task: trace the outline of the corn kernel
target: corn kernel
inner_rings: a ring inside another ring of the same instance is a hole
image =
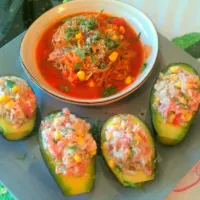
[[[184,116],[186,121],[190,121],[192,117],[192,114],[190,113],[186,113]]]
[[[193,84],[189,83],[187,85],[188,88],[192,89],[193,88]]]
[[[140,142],[141,141],[141,137],[138,135],[137,134],[134,138],[134,139],[136,142]]]
[[[127,84],[127,85],[132,83],[133,82],[133,78],[131,76],[127,76],[125,80],[125,84]]]
[[[123,40],[124,38],[124,36],[123,35],[119,35],[120,40]]]
[[[76,40],[78,40],[82,39],[83,36],[82,33],[79,33],[75,35]]]
[[[113,30],[114,29],[107,29],[106,32],[111,33]]]
[[[77,73],[77,77],[78,77],[80,81],[84,81],[85,79],[85,72],[81,70]]]
[[[114,168],[115,166],[115,164],[113,160],[110,160],[108,161],[108,165],[110,168]]]
[[[105,142],[102,147],[104,150],[107,150],[108,148],[107,144]]]
[[[115,51],[111,53],[109,57],[110,61],[114,62],[115,61],[117,60],[118,55],[119,54]]]
[[[79,144],[82,144],[84,141],[83,137],[78,137],[77,141],[78,141]]]
[[[78,163],[82,162],[81,161],[81,157],[79,155],[75,155],[74,158],[74,160]]]
[[[180,101],[181,103],[186,105],[187,104],[187,100],[185,98],[181,98]]]
[[[5,95],[1,95],[0,98],[0,102],[5,102],[9,100],[9,97]]]
[[[158,96],[155,100],[155,102],[160,103],[160,98]]]
[[[172,73],[176,73],[180,71],[180,68],[177,66],[173,66],[175,67],[171,67],[170,70]]]
[[[96,155],[96,150],[92,152],[91,153],[91,154],[89,155],[94,156]]]
[[[92,80],[90,80],[89,83],[89,87],[94,87],[95,85],[94,81]]]
[[[125,30],[124,26],[120,26],[119,28],[119,32],[122,34],[126,33],[125,32]]]
[[[115,33],[112,37],[113,40],[117,40],[118,38],[118,37]]]
[[[15,93],[18,91],[19,91],[19,87],[18,86],[14,86],[11,90],[14,94]]]
[[[182,86],[181,82],[178,82],[174,85],[178,88],[181,88]]]
[[[10,110],[12,107],[14,103],[14,101],[10,100],[12,101],[9,101],[6,105],[6,109]]]
[[[111,140],[112,138],[112,133],[108,133],[106,136],[107,140]]]
[[[54,137],[56,141],[61,139],[62,137],[62,135],[60,131],[56,131]]]
[[[178,76],[175,74],[171,74],[170,76],[170,80],[174,80],[178,79]]]
[[[172,113],[169,115],[168,122],[171,123],[174,121],[176,115],[174,114],[176,113]]]
[[[58,118],[54,118],[54,124],[57,124],[59,120]]]

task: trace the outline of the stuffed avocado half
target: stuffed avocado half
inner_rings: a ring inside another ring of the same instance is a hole
[[[33,130],[35,125],[36,117],[37,102],[36,97],[33,91],[26,81],[19,77],[11,75],[0,77],[0,130],[5,138],[9,140],[19,140],[24,138],[31,134]]]
[[[160,73],[152,90],[150,101],[152,120],[155,129],[157,133],[157,137],[160,143],[167,145],[175,145],[181,142],[185,136],[189,129],[196,113],[197,113],[200,101],[200,81],[198,73],[190,66],[188,64],[180,63],[176,63],[168,66]]]
[[[83,120],[70,113],[70,112],[66,107],[60,111],[50,114],[43,119],[41,123],[39,134],[39,143],[41,152],[44,160],[51,174],[54,178],[58,185],[64,195],[76,195],[89,192],[91,191],[95,178],[95,158],[97,146],[95,141],[90,133],[90,124]]]
[[[153,180],[155,175],[156,161],[156,155],[154,143],[150,132],[146,125],[138,118],[136,116],[129,114],[120,114],[112,117],[105,123],[102,129],[101,136],[101,146],[102,152],[106,162],[113,173],[122,185],[126,186],[137,187],[141,186],[144,182],[148,181]]]

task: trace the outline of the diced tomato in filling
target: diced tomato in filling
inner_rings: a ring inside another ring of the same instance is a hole
[[[179,125],[181,121],[182,115],[182,113],[178,113],[180,114],[177,114],[173,122],[174,125]]]

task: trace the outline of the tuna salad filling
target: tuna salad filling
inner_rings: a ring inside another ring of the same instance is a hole
[[[0,78],[0,117],[1,117],[8,122],[17,127],[19,127],[24,124],[24,123],[30,119],[32,119],[35,113],[37,105],[36,98],[36,97],[32,90],[26,81],[18,77],[12,76],[5,76]]]
[[[45,149],[50,155],[53,159],[56,164],[55,174],[60,174],[72,176],[82,176],[91,162],[92,158],[95,156],[97,147],[96,143],[89,131],[91,127],[90,128],[90,124],[83,120],[70,113],[70,112],[66,107],[62,111],[55,114],[51,114],[42,121],[41,126],[41,133],[43,140],[43,145]]]
[[[127,174],[135,174],[137,170],[141,170],[148,175],[152,175],[153,171],[152,166],[152,159],[153,153],[151,148],[147,141],[148,140],[147,136],[144,131],[141,127],[141,125],[135,122],[130,114],[125,116],[116,116],[112,121],[107,127],[105,131],[105,141],[103,144],[103,149],[107,149],[110,160],[108,161],[108,165],[112,168],[116,168],[120,171]]]
[[[198,76],[193,73],[187,71],[178,66],[174,66],[169,68],[166,74],[160,73],[158,80],[154,87],[155,91],[155,100],[154,107],[161,115],[164,121],[164,122],[180,126],[184,126],[188,124],[188,123],[192,118],[195,112],[198,108],[200,103],[200,80]]]

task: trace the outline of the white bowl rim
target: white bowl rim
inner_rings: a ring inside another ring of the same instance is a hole
[[[94,2],[94,0],[75,0],[77,1],[72,1],[62,4],[59,5],[52,8],[40,16],[29,28],[23,38],[20,47],[20,56],[22,65],[26,73],[36,85],[37,85],[44,91],[54,97],[65,102],[68,102],[74,104],[90,106],[111,104],[109,103],[115,102],[131,94],[132,93],[144,84],[144,82],[148,79],[152,72],[158,55],[158,47],[159,45],[158,34],[155,26],[151,19],[143,12],[134,6],[127,3],[116,0],[105,0],[103,1],[108,1],[112,3],[116,3],[127,6],[132,7],[132,9],[140,14],[147,22],[154,32],[156,44],[155,45],[154,52],[155,50],[155,55],[152,60],[150,64],[150,70],[148,74],[134,87],[131,88],[132,84],[127,88],[125,88],[119,92],[115,94],[108,97],[103,97],[94,99],[76,98],[70,96],[64,95],[66,96],[62,97],[55,92],[51,92],[53,91],[47,89],[35,79],[29,71],[24,63],[23,58],[22,51],[23,53],[23,44],[24,40],[26,37],[28,32],[30,32],[35,23],[39,22],[41,18],[43,18],[48,14],[53,11],[59,9],[57,8],[62,7],[64,6],[66,10],[67,9],[67,5],[71,4],[75,4],[81,2]]]

